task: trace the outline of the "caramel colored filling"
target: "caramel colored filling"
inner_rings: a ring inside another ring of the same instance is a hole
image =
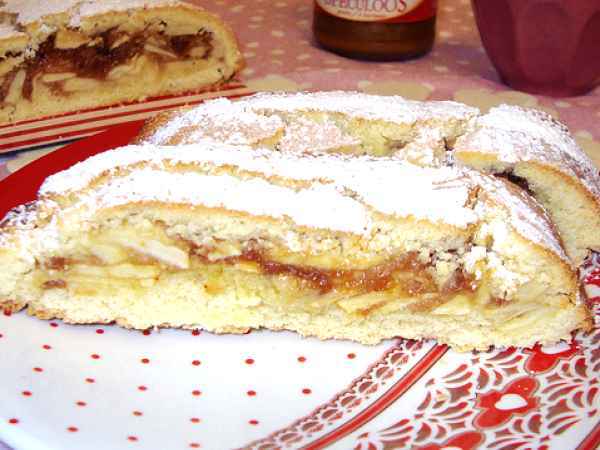
[[[282,263],[269,259],[265,252],[255,248],[244,249],[240,256],[226,258],[222,261],[228,264],[234,264],[239,261],[251,262],[256,264],[261,274],[268,275],[284,275],[294,277],[306,283],[313,289],[323,295],[333,291],[346,293],[350,296],[373,292],[390,291],[411,296],[418,296],[424,294],[433,294],[443,296],[448,296],[460,291],[470,291],[477,289],[474,280],[458,269],[444,285],[439,289],[430,272],[431,264],[426,264],[419,262],[416,253],[410,253],[387,261],[367,269],[358,270],[336,269],[322,269],[314,267]]]
[[[391,303],[402,304],[412,310],[427,311],[443,305],[457,296],[475,297],[480,288],[479,282],[459,268],[448,274],[444,282],[435,279],[433,263],[423,263],[415,252],[391,257],[370,267],[353,269],[293,264],[279,260],[253,240],[243,245],[221,242],[219,248],[195,245],[186,240],[168,237],[163,231],[155,229],[149,234],[118,230],[89,238],[82,249],[72,256],[50,258],[38,264],[36,282],[42,291],[54,289],[74,289],[78,294],[89,295],[101,294],[102,290],[122,286],[132,289],[150,289],[165,277],[185,275],[202,281],[207,296],[220,294],[235,286],[257,287],[250,293],[268,302],[304,310],[323,309],[333,303],[349,313],[365,315],[385,307]]]
[[[90,38],[73,31],[64,31],[50,35],[39,47],[34,58],[26,60],[5,75],[0,86],[0,103],[5,101],[20,72],[25,74],[20,84],[21,97],[31,101],[35,80],[43,73],[45,82],[57,94],[65,94],[63,87],[64,79],[75,78],[106,80],[112,70],[129,62],[138,55],[144,54],[159,62],[193,59],[208,59],[213,51],[213,34],[204,30],[192,35],[169,36],[163,33],[154,33],[142,32],[131,34],[113,28]]]

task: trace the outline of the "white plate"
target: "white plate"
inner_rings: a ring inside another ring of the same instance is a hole
[[[110,326],[70,326],[58,321],[43,321],[20,314],[0,315],[0,450],[7,446],[16,450],[153,449],[162,450],[195,448],[212,449],[248,448],[266,450],[282,448],[381,450],[408,448],[424,450],[489,448],[493,449],[592,450],[600,444],[600,329],[577,335],[573,343],[543,348],[458,354],[432,342],[388,341],[374,348],[341,341],[322,342],[285,332],[255,332],[239,336],[169,330],[146,334]],[[114,130],[44,157],[2,182],[2,190],[14,196],[0,202],[0,209],[10,207],[10,201],[25,201],[42,179],[74,158],[83,158],[128,137]],[[596,299],[595,316],[600,317],[600,256],[588,277],[590,293]]]

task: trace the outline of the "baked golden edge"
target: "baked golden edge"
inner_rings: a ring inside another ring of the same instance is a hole
[[[597,198],[575,178],[552,166],[534,160],[524,161],[508,164],[498,159],[494,154],[465,149],[462,149],[454,152],[457,161],[466,166],[476,170],[480,170],[492,174],[498,173],[512,166],[511,170],[516,176],[520,176],[522,168],[526,170],[530,168],[541,173],[538,179],[560,179],[562,185],[568,187],[575,199],[570,201],[562,202],[568,211],[558,216],[558,211],[553,211],[549,204],[547,197],[552,196],[556,184],[549,181],[547,187],[535,182],[530,176],[522,178],[527,179],[536,197],[549,213],[554,222],[558,220],[562,223],[554,223],[568,255],[572,259],[574,266],[578,267],[584,262],[590,251],[600,252],[600,198]],[[569,232],[577,227],[581,228],[582,232],[578,233],[569,239],[565,236],[565,231]]]

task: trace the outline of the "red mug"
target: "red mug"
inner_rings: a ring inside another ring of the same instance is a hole
[[[479,31],[486,51],[504,83],[516,89],[533,93],[557,97],[581,95],[591,90],[600,83],[600,0],[471,0]]]

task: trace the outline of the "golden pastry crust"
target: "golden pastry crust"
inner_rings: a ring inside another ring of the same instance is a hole
[[[503,105],[482,116],[477,110],[455,102],[414,102],[395,97],[382,97],[346,92],[322,92],[324,93],[274,94],[266,93],[233,102],[221,99],[206,103],[195,108],[166,113],[147,122],[137,141],[163,145],[189,144],[207,139],[289,152],[325,152],[392,156],[422,166],[442,166],[462,165],[505,178],[529,190],[548,212],[574,265],[579,266],[591,251],[600,251],[600,171],[574,141],[566,127],[544,112]],[[240,127],[240,122],[253,125]]]
[[[578,146],[565,126],[544,112],[505,105],[492,109],[486,114],[474,121],[467,133],[459,138],[454,149],[455,158],[460,163],[482,171],[508,177],[516,181],[524,181],[528,189],[546,208],[560,232],[566,250],[576,266],[580,265],[591,251],[600,251],[600,171]]]
[[[141,100],[147,97],[174,94],[211,88],[230,80],[244,65],[233,32],[215,16],[189,3],[164,0],[129,0],[122,2],[87,2],[66,0],[42,5],[38,2],[20,1],[7,1],[0,9],[0,16],[4,22],[0,27],[0,123],[7,123],[96,107]]]
[[[130,146],[101,154],[47,179],[36,202],[14,210],[3,222],[0,234],[0,260],[6,269],[0,276],[0,294],[6,305],[27,306],[30,313],[42,318],[58,317],[72,323],[115,322],[125,327],[143,329],[155,326],[202,328],[217,332],[243,332],[251,328],[287,329],[322,338],[345,338],[371,345],[388,337],[435,338],[460,350],[485,349],[492,345],[530,345],[536,342],[550,343],[567,338],[572,330],[590,328],[590,312],[578,296],[578,279],[547,216],[532,198],[507,182],[466,169],[420,167],[398,159],[269,151],[205,141],[200,145],[170,147]]]

